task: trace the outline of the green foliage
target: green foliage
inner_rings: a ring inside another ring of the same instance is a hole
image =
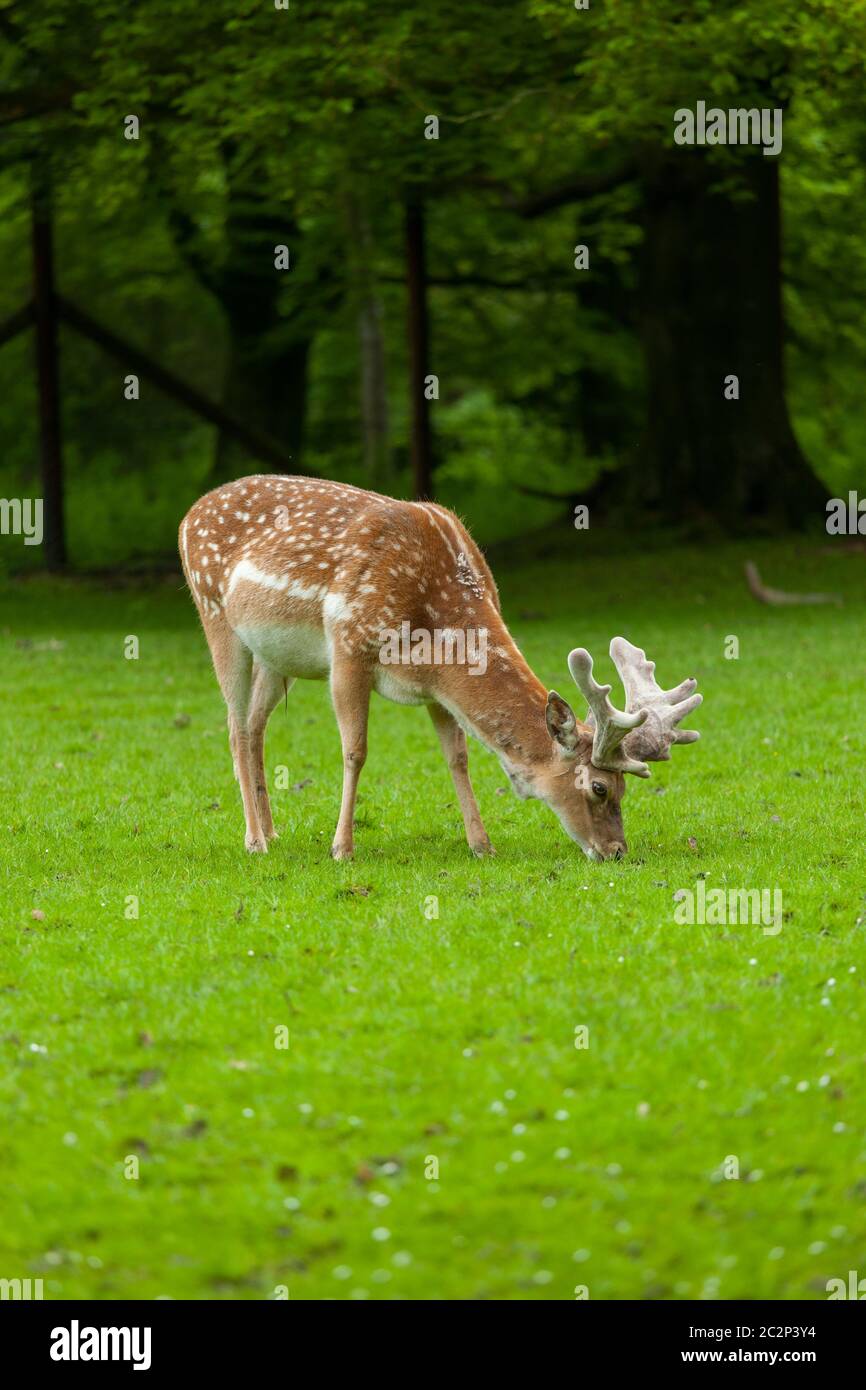
[[[866,369],[866,345],[859,306],[866,288],[862,235],[866,120],[862,81],[866,10],[860,0],[808,0],[795,6],[609,0],[580,12],[561,0],[530,0],[491,11],[488,3],[344,0],[278,11],[261,0],[154,0],[146,6],[118,6],[111,0],[45,0],[37,6],[0,5],[0,80],[19,104],[9,113],[0,100],[5,145],[0,170],[0,315],[11,313],[29,295],[28,207],[31,166],[53,184],[60,289],[214,399],[223,397],[231,364],[225,297],[229,272],[268,262],[278,228],[292,248],[292,271],[279,286],[276,318],[257,335],[262,368],[297,342],[311,342],[305,467],[378,487],[384,478],[366,475],[361,438],[359,304],[371,295],[382,311],[389,429],[384,483],[397,494],[410,491],[402,208],[409,193],[426,198],[432,365],[442,384],[433,422],[442,495],[475,517],[481,540],[520,531],[549,513],[512,489],[525,464],[574,490],[602,468],[632,459],[644,418],[637,268],[644,234],[640,179],[671,149],[673,110],[698,100],[784,106],[783,200],[785,302],[790,328],[788,396],[799,439],[830,490],[863,479],[858,382]],[[196,420],[148,388],[134,408],[122,400],[120,365],[63,331],[62,364],[72,510],[106,483],[105,460],[113,457],[119,510],[130,478],[137,499],[159,492],[159,511],[180,516],[193,479],[207,477],[217,444]],[[36,456],[31,345],[24,339],[0,348],[0,486],[14,494],[33,484]],[[577,179],[598,177],[605,186],[538,217],[520,216],[521,199]],[[711,151],[731,197],[738,197],[738,151]],[[94,532],[92,548],[74,546],[84,564],[119,551]],[[480,446],[476,424],[496,404],[503,412]],[[591,271],[574,271],[574,244],[592,245]],[[130,112],[140,118],[140,140],[123,139],[123,120]],[[232,220],[241,205],[250,216],[239,246]],[[161,550],[169,527],[141,532]],[[439,118],[439,140],[423,138],[429,115]],[[509,456],[493,458],[497,439],[508,442]]]

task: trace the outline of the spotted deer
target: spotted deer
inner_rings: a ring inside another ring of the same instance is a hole
[[[569,669],[589,708],[584,721],[531,671],[503,622],[496,584],[482,554],[456,516],[436,503],[400,501],[342,483],[278,475],[248,477],[214,489],[193,505],[180,526],[179,543],[184,572],[197,607],[228,711],[229,740],[246,822],[245,848],[263,853],[275,835],[264,767],[264,736],[269,715],[296,678],[328,680],[343,750],[342,802],[331,852],[335,859],[352,858],[355,794],[367,754],[368,709],[373,690],[395,703],[427,706],[453,780],[470,849],[478,856],[493,854],[468,775],[466,732],[496,755],[519,798],[539,798],[555,812],[568,835],[594,861],[620,857],[627,852],[620,813],[626,774],[649,777],[648,762],[669,759],[671,744],[695,742],[699,733],[678,729],[679,722],[703,700],[692,678],[665,692],[654,679],[654,663],[622,636],[611,641],[610,653],[626,691],[625,712],[610,703],[610,686],[596,683],[590,654],[579,647],[568,656]],[[438,661],[435,647],[413,638],[407,660],[385,661],[383,633],[428,634],[432,628],[444,633],[450,644]],[[459,647],[457,637],[483,633],[486,663],[448,660]]]

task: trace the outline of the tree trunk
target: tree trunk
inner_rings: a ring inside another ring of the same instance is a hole
[[[429,373],[429,321],[428,316],[424,213],[423,204],[414,198],[407,202],[405,219],[410,387],[412,418],[411,453],[414,497],[418,499],[432,498],[432,459],[429,402],[425,393],[425,378]]]
[[[32,237],[36,356],[39,414],[41,476],[44,507],[44,551],[47,568],[52,571],[64,569],[67,559],[64,511],[65,495],[61,432],[57,299],[54,276],[53,234],[50,190],[35,176],[32,210]]]
[[[375,277],[374,241],[362,189],[350,188],[345,197],[346,222],[348,235],[348,261],[353,308],[357,318],[359,356],[360,401],[365,473],[372,488],[387,491],[391,481],[391,463],[384,331],[384,308]]]
[[[745,158],[736,190],[716,188],[725,172],[699,152],[683,152],[660,161],[644,178],[644,239],[639,262],[640,330],[646,366],[647,391],[646,430],[634,467],[621,477],[630,505],[674,521],[711,517],[725,524],[756,518],[795,525],[824,510],[824,491],[802,455],[789,421],[784,388],[778,161],[756,153]],[[738,378],[739,399],[725,398],[726,378]]]
[[[293,219],[258,190],[263,185],[247,171],[244,176],[234,172],[228,159],[229,202],[226,223],[227,252],[225,265],[213,286],[226,318],[229,337],[229,353],[222,397],[223,408],[239,420],[274,437],[300,465],[306,412],[308,362],[311,345],[310,333],[292,329],[291,319],[281,318],[280,305],[285,281],[296,274],[301,234]],[[232,439],[221,433],[215,458],[214,483],[231,477],[249,465],[249,455]],[[275,246],[286,245],[289,250],[289,270],[278,270],[275,265]]]
[[[207,275],[207,286],[217,298],[227,319],[229,342],[228,362],[222,392],[222,407],[232,416],[282,443],[297,467],[301,467],[307,404],[307,371],[317,315],[310,306],[321,292],[322,308],[331,288],[331,274],[323,267],[314,276],[305,273],[300,286],[296,268],[309,248],[303,246],[302,235],[288,207],[270,195],[270,181],[255,161],[245,161],[237,148],[227,144],[224,151],[228,193],[225,262],[217,273]],[[213,482],[221,482],[249,466],[249,453],[226,434],[220,434],[214,459]],[[289,270],[278,270],[275,260],[276,246],[289,246]],[[286,287],[289,294],[289,314],[284,314]]]

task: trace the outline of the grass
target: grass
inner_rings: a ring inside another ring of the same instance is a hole
[[[622,631],[656,657],[663,685],[697,674],[706,702],[694,721],[704,738],[629,787],[624,809],[630,856],[620,864],[590,865],[543,807],[499,794],[506,780],[486,751],[470,750],[475,787],[498,858],[469,859],[450,782],[425,713],[375,701],[354,865],[328,860],[341,780],[338,741],[324,686],[300,682],[271,721],[267,767],[287,766],[293,789],[272,794],[280,837],[267,857],[247,857],[220,699],[191,603],[177,585],[106,592],[78,582],[6,582],[0,594],[0,674],[3,757],[0,838],[1,1277],[43,1276],[46,1298],[269,1298],[504,1299],[641,1298],[826,1298],[826,1280],[866,1269],[864,722],[866,561],[782,542],[624,556],[593,554],[501,572],[505,613],[539,676],[566,694],[568,649],[586,644],[605,673],[609,638]],[[784,927],[677,925],[672,894],[703,876],[707,886],[782,889]],[[745,554],[756,554],[769,584],[844,592],[844,608],[775,610],[755,605],[740,579]],[[126,636],[139,637],[139,660],[124,659]],[[728,636],[739,637],[739,660],[723,656]],[[589,1047],[574,1047],[579,1025],[589,1028]]]

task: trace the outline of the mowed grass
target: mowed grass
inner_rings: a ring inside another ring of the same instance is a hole
[[[5,584],[0,615],[3,818],[0,825],[1,1277],[44,1277],[46,1298],[271,1299],[287,1287],[291,1299],[573,1299],[579,1285],[593,1298],[824,1298],[826,1280],[866,1269],[864,717],[866,559],[786,542],[625,555],[588,554],[575,537],[573,557],[497,571],[511,628],[535,671],[583,710],[565,667],[569,648],[585,644],[609,678],[608,640],[618,632],[649,649],[664,685],[696,674],[706,701],[692,722],[703,738],[628,787],[624,810],[630,857],[618,864],[590,865],[542,805],[517,802],[492,756],[472,746],[472,778],[498,858],[477,862],[467,854],[454,794],[426,713],[373,701],[370,757],[362,778],[355,864],[329,861],[340,783],[339,741],[324,685],[299,682],[270,723],[267,768],[288,767],[291,787],[271,793],[280,837],[266,857],[247,857],[220,697],[192,605],[179,583],[110,593],[80,582]],[[678,925],[673,894],[703,876],[707,887],[781,889],[785,922],[777,936],[750,925]],[[753,555],[771,585],[843,592],[845,607],[768,610],[748,597],[740,566]],[[139,637],[139,660],[124,659],[126,636]],[[739,660],[724,659],[729,635],[740,642]]]

